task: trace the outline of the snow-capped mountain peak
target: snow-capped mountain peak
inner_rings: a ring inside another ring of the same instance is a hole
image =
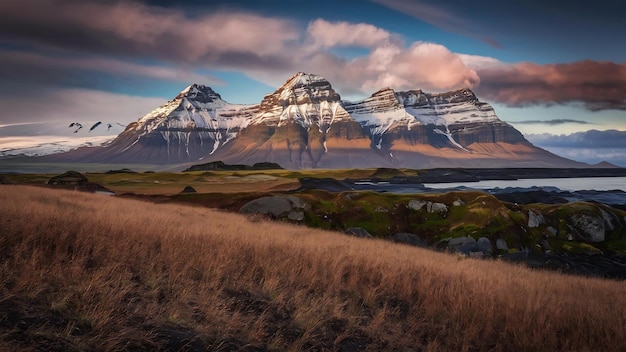
[[[255,124],[280,125],[291,122],[295,122],[308,129],[312,126],[318,126],[321,132],[326,131],[332,123],[350,117],[342,106],[340,96],[326,79],[319,75],[299,72],[287,80],[284,84],[273,93],[265,96],[259,107],[259,112],[250,123]]]

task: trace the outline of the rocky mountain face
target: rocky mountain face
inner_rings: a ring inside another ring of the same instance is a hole
[[[274,162],[291,169],[306,168],[404,167],[415,168],[450,167],[577,167],[586,165],[556,156],[529,143],[520,132],[498,118],[490,105],[481,101],[468,89],[436,94],[415,90],[399,92],[386,88],[361,101],[353,102],[343,101],[327,80],[318,75],[299,72],[288,79],[284,85],[255,105],[230,104],[208,86],[192,84],[170,101],[131,124],[108,146],[96,148],[87,148],[57,156],[63,160],[98,162],[165,164],[219,160],[230,163],[247,164]]]

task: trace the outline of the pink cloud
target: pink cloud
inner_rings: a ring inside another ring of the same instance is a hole
[[[480,70],[481,84],[477,89],[479,93],[489,99],[512,106],[520,106],[542,104],[562,104],[574,102],[582,102],[589,110],[620,109],[626,109],[626,63],[599,62],[586,60],[572,63],[541,65],[530,63],[522,63],[491,68],[484,68]]]
[[[318,19],[309,23],[307,30],[308,39],[312,42],[312,47],[317,49],[347,46],[353,46],[371,48],[383,45],[388,45],[393,42],[397,43],[401,40],[387,31],[369,24],[360,23],[356,24],[345,22],[330,22],[322,19]]]

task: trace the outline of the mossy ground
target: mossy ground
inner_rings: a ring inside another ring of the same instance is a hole
[[[86,173],[88,179],[127,196],[155,202],[185,203],[231,211],[236,211],[248,201],[264,196],[289,193],[305,199],[312,206],[306,211],[304,224],[311,227],[340,231],[353,227],[361,227],[376,237],[384,238],[399,232],[414,233],[432,244],[449,237],[469,236],[474,238],[487,237],[494,243],[499,239],[504,239],[512,250],[527,248],[537,250],[537,244],[547,239],[554,250],[576,253],[591,252],[595,250],[622,253],[626,252],[623,220],[621,226],[607,230],[607,241],[597,244],[571,241],[571,218],[575,215],[601,216],[599,205],[582,202],[554,205],[538,204],[520,205],[503,202],[491,195],[475,191],[460,191],[432,194],[399,194],[353,191],[334,193],[318,190],[295,191],[299,186],[298,178],[309,177],[343,179],[347,178],[390,177],[401,175],[414,175],[419,172],[415,170],[377,169],[347,170],[276,170],[170,172],[106,173]],[[9,174],[3,176],[8,182],[18,184],[43,184],[55,174]],[[426,206],[419,210],[412,209],[407,205],[413,200],[446,204],[448,209],[445,213],[427,211]],[[534,228],[528,227],[528,213],[530,209],[544,215],[545,222]],[[626,212],[604,207],[604,211],[611,211],[620,219],[624,219]],[[193,186],[199,193],[179,194],[185,186]]]

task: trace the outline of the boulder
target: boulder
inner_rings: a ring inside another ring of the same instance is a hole
[[[491,255],[493,252],[493,247],[491,242],[488,238],[484,237],[480,237],[477,241],[476,243],[479,251],[483,252],[486,255]]]
[[[415,200],[411,200],[410,202],[409,200],[408,207],[411,209],[416,210],[420,210],[428,203],[424,201]]]
[[[460,206],[465,205],[465,202],[463,200],[459,199],[455,200],[452,204],[454,206]]]
[[[448,211],[448,207],[445,204],[441,203],[430,202],[430,201],[411,200],[408,204],[408,208],[415,210],[420,210],[425,207],[429,213],[433,213],[437,212],[445,215]]]
[[[355,228],[350,228],[346,230],[346,234],[361,238],[373,238],[373,236],[366,230],[362,228],[358,227],[353,227]]]
[[[530,228],[534,228],[538,227],[545,222],[544,218],[543,217],[540,213],[532,209],[528,211],[528,227]]]
[[[411,233],[396,233],[396,234],[389,236],[388,239],[394,242],[406,244],[414,246],[423,247],[428,247],[428,243],[423,239],[416,235]]]
[[[429,213],[433,213],[437,212],[443,215],[444,215],[448,212],[448,208],[445,204],[441,203],[428,202],[427,205],[427,210]]]
[[[304,215],[303,210],[309,207],[305,201],[295,196],[271,196],[253,200],[247,203],[240,208],[240,213],[247,214],[260,214],[272,216],[276,218],[283,217],[293,220],[304,220]]]
[[[503,251],[507,251],[509,250],[508,245],[505,239],[500,238],[496,240],[496,248]]]
[[[582,214],[584,215],[572,215],[572,222],[577,233],[583,240],[591,242],[601,242],[605,240],[605,233],[606,231],[605,226],[604,219],[588,215]]]
[[[376,207],[374,211],[380,213],[388,213],[389,211],[389,210],[381,206],[377,206],[379,207]]]
[[[0,175],[0,184],[8,184],[8,182],[4,177]]]

